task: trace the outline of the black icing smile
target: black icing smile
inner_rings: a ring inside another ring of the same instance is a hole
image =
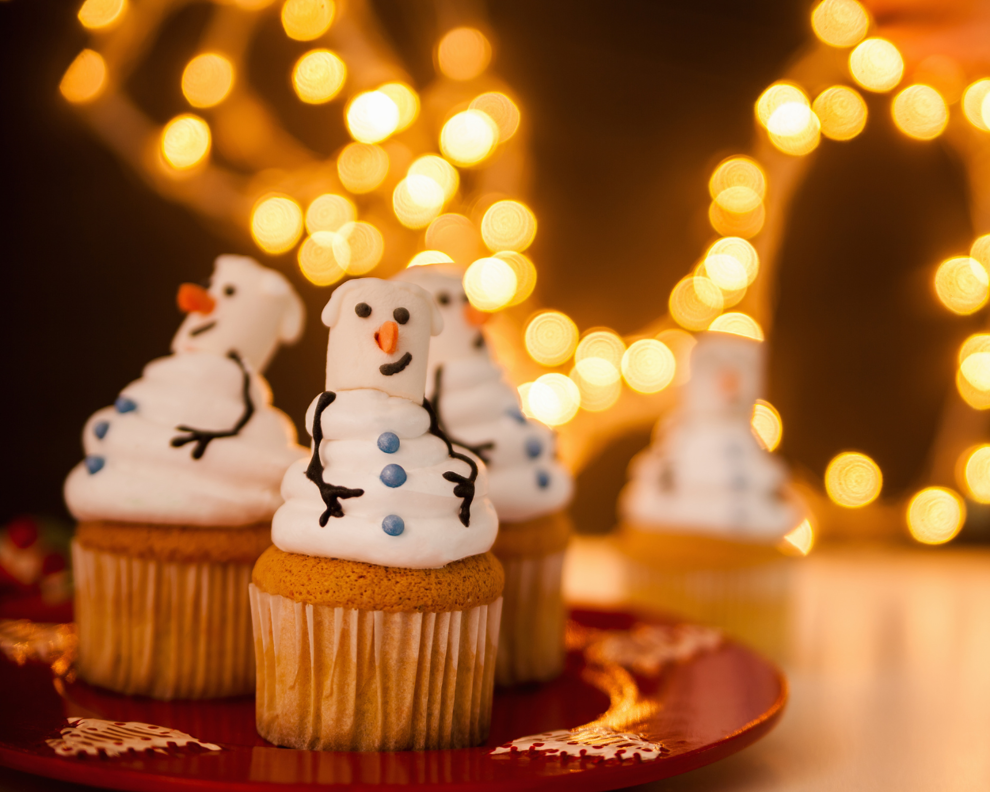
[[[390,376],[401,372],[408,366],[412,359],[412,356],[408,351],[396,362],[381,365],[379,369],[381,373],[386,376]]]
[[[195,329],[190,331],[189,336],[196,336],[208,331],[212,329],[216,326],[216,321],[212,321],[199,327]]]

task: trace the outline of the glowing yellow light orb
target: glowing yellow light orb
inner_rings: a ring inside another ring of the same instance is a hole
[[[849,67],[854,80],[865,89],[875,92],[886,92],[895,87],[901,80],[904,70],[903,58],[895,46],[890,42],[881,38],[869,38],[857,46],[849,55]]]
[[[964,114],[968,121],[977,128],[984,131],[990,131],[990,119],[986,119],[985,107],[987,98],[990,94],[990,79],[980,79],[968,86],[964,91],[961,102]]]
[[[384,252],[384,238],[380,230],[372,224],[361,221],[344,224],[338,233],[337,248],[341,248],[346,242],[347,254],[338,253],[338,259],[346,261],[345,268],[348,275],[362,275],[372,270],[380,261]]]
[[[454,262],[452,258],[443,252],[434,250],[425,250],[414,255],[407,264],[407,268],[437,264],[453,264]]]
[[[848,508],[860,508],[874,501],[879,495],[882,488],[882,476],[879,466],[868,456],[855,452],[843,452],[833,458],[826,469],[825,484],[828,495],[833,502],[840,506]]]
[[[812,13],[812,26],[815,33],[821,41],[835,47],[848,47],[856,45],[865,37],[869,27],[869,15],[861,4],[855,0],[825,0],[816,6]]]
[[[961,315],[971,314],[983,307],[987,303],[990,280],[987,271],[978,261],[970,257],[954,257],[942,263],[935,274],[935,290],[940,301],[952,312]]]
[[[960,366],[960,373],[973,387],[982,392],[990,392],[990,352],[977,352],[967,356]]]
[[[576,324],[566,315],[557,311],[546,311],[535,316],[527,326],[524,338],[526,349],[531,358],[542,365],[550,367],[561,365],[569,359],[576,349],[579,334]]]
[[[849,140],[860,134],[865,127],[867,118],[867,105],[861,95],[853,89],[843,86],[835,86],[825,90],[816,97],[812,108],[820,122],[822,134],[831,139],[840,141]]]
[[[353,194],[362,194],[374,191],[384,180],[389,170],[389,158],[385,150],[376,145],[353,143],[346,146],[338,155],[337,164],[338,175],[343,186]]]
[[[723,309],[724,303],[722,292],[712,280],[703,276],[688,276],[680,281],[672,290],[669,301],[669,307],[672,318],[683,327],[690,330],[702,330],[707,328]]]
[[[303,101],[310,104],[321,104],[329,101],[338,95],[345,82],[347,74],[346,66],[342,59],[330,50],[320,49],[310,51],[298,59],[292,71],[292,83],[297,96]]]
[[[480,75],[487,67],[491,59],[492,52],[490,43],[481,31],[467,27],[460,27],[447,32],[440,41],[437,51],[437,63],[440,73],[452,79],[462,81],[470,80]]]
[[[226,98],[232,88],[234,79],[234,69],[230,61],[222,55],[214,53],[204,53],[193,58],[186,66],[182,74],[181,85],[182,91],[188,102],[195,107],[210,107],[218,104]]]
[[[616,372],[617,377],[622,358],[626,350],[625,345],[619,336],[612,330],[597,330],[586,334],[580,341],[575,350],[574,355],[575,361],[579,363],[585,359],[596,358],[609,362]]]
[[[751,420],[751,428],[756,438],[763,449],[769,452],[774,451],[780,444],[783,430],[781,417],[775,407],[765,400],[757,399],[754,405]]]
[[[709,220],[713,228],[717,233],[727,236],[737,236],[743,238],[751,238],[761,231],[765,220],[765,207],[761,201],[752,211],[743,213],[732,212],[726,209],[716,201],[712,201],[709,208]]]
[[[479,110],[469,109],[452,116],[443,126],[440,137],[440,147],[443,154],[456,165],[463,167],[476,165],[484,160],[493,152],[499,141],[497,125],[487,114]]]
[[[965,520],[966,514],[965,504],[960,496],[950,489],[941,487],[929,487],[920,491],[911,499],[907,511],[907,522],[911,534],[918,542],[934,545],[949,542],[957,535]]]
[[[529,388],[526,399],[529,409],[536,419],[550,426],[558,426],[566,423],[574,417],[581,405],[581,396],[577,385],[567,376],[557,373],[541,375]]]
[[[101,29],[109,27],[120,20],[127,9],[127,0],[86,0],[81,7],[77,16],[83,26],[90,29]]]
[[[679,328],[670,328],[659,333],[655,338],[669,348],[674,355],[676,366],[672,384],[677,385],[685,384],[690,377],[690,360],[692,351],[697,342],[696,338],[690,333]]]
[[[273,255],[288,251],[296,244],[303,232],[303,214],[300,205],[286,195],[268,195],[259,200],[254,207],[251,218],[251,233],[257,245],[263,250]]]
[[[499,134],[499,142],[505,142],[515,134],[519,126],[521,119],[519,108],[509,97],[502,93],[496,92],[488,92],[480,95],[471,101],[469,107],[483,112],[491,118],[497,126]]]
[[[310,41],[319,37],[328,30],[333,20],[335,7],[332,0],[286,0],[282,8],[281,17],[283,27],[288,37],[300,41]]]
[[[420,107],[420,101],[417,93],[407,84],[400,82],[391,82],[381,86],[378,90],[390,98],[395,103],[399,110],[399,120],[395,131],[400,132],[408,128],[415,120],[419,113]]]
[[[807,96],[799,87],[789,83],[778,82],[767,88],[758,99],[755,107],[757,118],[762,126],[767,127],[770,119],[779,108],[786,104],[802,104],[806,106],[811,106]]]
[[[377,143],[387,138],[396,131],[399,121],[399,108],[391,98],[381,91],[371,91],[360,94],[353,99],[346,110],[346,121],[349,132],[356,141],[367,144]]]
[[[408,176],[397,184],[393,192],[393,209],[398,220],[406,227],[415,229],[424,228],[439,215],[444,202],[444,191],[441,185],[428,176],[412,174]]]
[[[970,251],[970,257],[976,260],[986,269],[990,272],[990,234],[986,234],[978,238],[973,244]]]
[[[517,279],[513,268],[502,259],[487,257],[476,260],[470,265],[464,275],[463,284],[467,296],[471,304],[480,311],[491,312],[496,311],[507,306],[514,296],[517,286]]]
[[[306,230],[311,234],[321,231],[327,231],[336,232],[346,223],[354,221],[356,217],[356,208],[352,201],[343,196],[332,194],[324,194],[313,200],[307,209],[305,217]]]
[[[940,135],[944,130],[948,122],[948,109],[942,96],[931,86],[917,84],[909,86],[897,95],[892,104],[892,112],[895,123],[900,130],[911,137],[922,140],[930,140]]]
[[[676,372],[676,360],[673,352],[661,341],[654,339],[642,339],[632,343],[624,353],[621,362],[621,371],[624,379],[633,390],[642,393],[656,393],[667,387],[674,379]]]
[[[93,101],[101,95],[106,85],[107,71],[105,61],[99,53],[89,49],[83,49],[66,71],[60,83],[60,91],[65,98],[72,103],[81,104]]]
[[[964,471],[965,483],[972,499],[980,503],[990,503],[990,445],[982,445],[967,452],[965,456]]]
[[[443,158],[435,155],[425,155],[414,161],[407,171],[408,176],[418,175],[428,177],[441,186],[445,203],[450,200],[456,193],[460,182],[458,171]]]
[[[337,234],[331,231],[316,231],[303,242],[299,249],[298,256],[299,268],[308,280],[318,286],[326,286],[338,282],[347,272],[337,258],[337,253],[347,249],[339,244]]]
[[[580,394],[580,408],[592,412],[599,412],[612,407],[621,395],[621,381],[618,369],[610,361],[592,357],[578,361],[568,376],[577,387]]]
[[[740,312],[730,312],[718,316],[708,327],[708,331],[733,334],[759,341],[764,341],[764,334],[758,322],[747,314]]]
[[[814,531],[811,524],[810,520],[806,518],[794,529],[784,536],[782,550],[789,552],[800,554],[802,556],[807,556],[813,548],[815,541]],[[788,551],[788,547],[793,550]]]
[[[819,145],[821,128],[819,118],[808,105],[800,102],[787,102],[777,107],[766,122],[770,140],[777,149],[789,155],[802,156],[814,150]]]
[[[535,287],[537,279],[537,271],[532,261],[524,254],[513,251],[502,251],[495,254],[495,257],[504,261],[513,269],[516,277],[517,285],[515,293],[509,302],[507,308],[519,304],[529,298]]]
[[[472,261],[484,255],[484,247],[478,230],[470,219],[461,214],[447,213],[440,216],[430,224],[426,231],[425,240],[427,247],[443,251],[452,257],[455,261],[464,262]]]
[[[717,204],[727,211],[737,214],[747,213],[757,208],[765,196],[766,188],[766,177],[758,163],[748,157],[736,156],[722,161],[715,169],[709,181],[709,191],[712,198]]]
[[[510,251],[522,252],[531,245],[536,235],[537,225],[535,216],[530,209],[520,202],[509,200],[495,202],[485,213],[481,223],[481,234],[486,245],[493,251]]]
[[[744,289],[754,281],[759,271],[759,257],[754,247],[744,239],[737,237],[727,237],[718,240],[710,247],[705,256],[704,265],[705,274],[718,286],[725,291],[735,291]]]
[[[175,118],[164,127],[161,137],[161,151],[167,163],[178,170],[187,170],[199,164],[208,156],[211,146],[211,135],[209,126],[203,119],[191,114],[185,114]]]

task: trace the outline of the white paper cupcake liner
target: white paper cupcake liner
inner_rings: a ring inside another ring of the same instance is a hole
[[[126,694],[146,695],[156,699],[209,698],[249,694],[254,690],[254,655],[251,649],[251,619],[247,592],[253,564],[179,563],[124,556],[87,548],[74,540],[72,550],[75,585],[75,617],[79,639],[77,669],[85,681]]]
[[[302,603],[249,585],[257,669],[256,714],[259,734],[274,744],[301,749],[365,751],[454,748],[479,745],[488,737],[502,600],[463,611],[440,613],[392,613]]]
[[[501,633],[496,670],[496,680],[500,686],[530,681],[545,681],[558,675],[562,670],[565,656],[564,641],[566,614],[562,596],[561,585],[564,551],[543,556],[513,556],[499,557],[505,572],[505,583]]]

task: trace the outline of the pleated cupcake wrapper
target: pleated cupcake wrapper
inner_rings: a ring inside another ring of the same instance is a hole
[[[627,566],[627,582],[630,601],[637,606],[671,613],[699,622],[712,625],[780,660],[785,659],[787,629],[793,560],[782,558],[778,561],[733,569],[692,569],[681,572],[655,569],[646,564],[630,559]]]
[[[301,749],[376,751],[467,747],[484,743],[489,730],[502,600],[465,610],[445,613],[391,613],[304,603],[264,592],[251,583],[250,597],[257,665],[256,713],[259,734],[274,744]]]
[[[566,616],[561,589],[561,581],[564,555],[563,551],[543,556],[513,556],[499,557],[505,572],[504,599],[496,676],[497,683],[504,686],[529,681],[543,681],[555,677],[562,671],[564,660],[564,636]]]
[[[248,594],[252,564],[179,563],[124,556],[90,549],[73,541],[72,554],[75,583],[75,615],[79,642],[77,667],[81,676],[88,682],[126,694],[146,695],[156,699],[209,698],[249,694],[254,690],[254,655],[251,649],[251,621]]]

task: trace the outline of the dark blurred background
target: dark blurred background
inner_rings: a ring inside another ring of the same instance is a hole
[[[541,223],[531,254],[539,267],[538,302],[564,310],[583,328],[602,324],[630,334],[664,313],[670,288],[688,271],[709,239],[707,181],[713,165],[728,154],[748,151],[754,135],[752,102],[787,66],[810,38],[809,3],[780,0],[713,0],[709,2],[585,2],[500,0],[487,8],[496,51],[493,67],[515,92],[532,128],[533,188],[528,198]],[[329,293],[304,281],[292,255],[262,257],[248,241],[221,237],[188,211],[157,196],[100,144],[57,91],[61,76],[88,39],[76,18],[78,3],[65,0],[0,1],[0,80],[2,95],[3,234],[7,283],[3,320],[5,468],[0,523],[21,512],[65,515],[60,484],[82,454],[80,432],[86,417],[107,403],[155,357],[165,354],[180,319],[174,298],[178,283],[205,278],[215,256],[226,251],[251,255],[288,273],[309,305],[308,331],[300,345],[280,352],[268,373],[277,402],[298,424],[312,396],[322,389],[326,335],[318,314]],[[846,145],[824,141],[794,202],[781,253],[768,396],[785,418],[783,456],[819,479],[829,459],[843,448],[866,450],[883,469],[886,495],[896,496],[924,483],[926,457],[943,403],[954,387],[956,349],[981,320],[953,316],[935,306],[930,276],[941,259],[967,250],[972,240],[964,173],[943,142],[919,143],[895,132],[886,99],[867,96],[871,114],[865,133]],[[160,122],[184,110],[178,76],[194,49],[204,10],[195,2],[159,34],[153,67],[136,71],[129,89],[145,111]],[[441,32],[433,3],[378,0],[372,4],[417,87],[432,78],[432,48]],[[301,139],[314,122],[286,88],[287,70],[251,76]],[[257,39],[268,57],[289,63],[307,46],[275,34]]]

